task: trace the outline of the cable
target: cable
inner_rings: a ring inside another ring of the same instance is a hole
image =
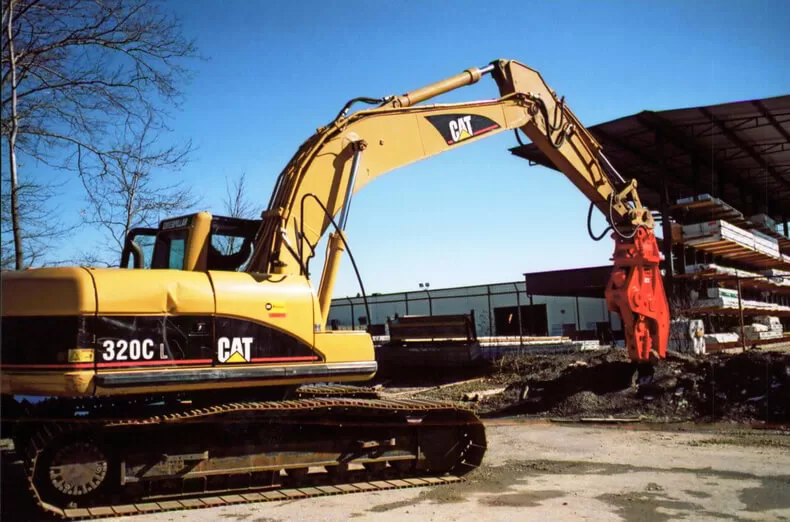
[[[350,109],[355,103],[360,102],[372,105],[381,104],[386,102],[388,98],[357,97],[352,99],[347,102],[338,114],[335,119],[336,120],[342,117],[345,117]]]
[[[517,127],[515,130],[514,128],[514,133],[519,144],[519,145],[523,147],[526,146],[523,142],[518,132],[519,129]]]
[[[553,125],[550,121],[547,107],[544,101],[538,97],[533,98],[536,102],[545,122],[546,128],[546,137],[550,144],[556,149],[561,148],[564,143],[566,136],[565,131],[560,131],[558,140],[555,142],[551,135],[551,132]]]
[[[302,249],[302,245],[305,241],[304,226],[304,204],[306,197],[306,195],[301,198],[300,204],[300,215],[301,217],[299,230],[300,238],[300,256],[303,252]],[[305,270],[304,274],[309,278],[309,264],[312,259],[315,255],[315,245],[311,245],[308,240],[307,245],[310,249],[310,254],[305,261]]]
[[[312,197],[320,206],[326,216],[339,234],[342,241],[348,253],[358,281],[361,291],[365,308],[367,320],[367,324],[371,325],[371,318],[369,310],[369,305],[363,283],[353,255],[349,246],[342,232],[324,204],[314,193],[306,193],[302,199],[302,206],[306,197]],[[311,249],[314,253],[314,249],[311,245]]]
[[[556,121],[558,120],[557,115],[558,106],[559,108],[560,115],[559,117],[560,123],[556,126],[552,124],[551,126],[552,130],[558,130],[562,128],[564,124],[565,116],[565,98],[566,97],[562,96],[559,104],[555,103],[554,116],[554,120]]]
[[[611,226],[607,226],[600,235],[596,237],[592,231],[591,224],[591,219],[594,206],[594,202],[591,202],[589,208],[587,218],[587,230],[590,237],[595,241],[600,241],[606,234],[609,230],[613,230]]]

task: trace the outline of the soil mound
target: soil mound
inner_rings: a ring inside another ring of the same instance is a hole
[[[670,354],[666,360],[640,371],[627,358],[623,350],[611,349],[603,351],[558,355],[529,355],[506,358],[497,362],[488,377],[475,385],[479,389],[497,386],[506,386],[505,392],[482,400],[475,407],[480,415],[486,417],[521,415],[572,418],[600,416],[639,417],[662,422],[679,420],[790,423],[790,353],[751,351],[739,354],[711,354],[701,358]],[[446,388],[424,396],[439,399],[460,400],[459,390]]]

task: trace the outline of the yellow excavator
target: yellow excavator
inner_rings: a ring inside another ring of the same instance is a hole
[[[347,248],[345,231],[353,195],[376,177],[402,166],[508,130],[523,133],[539,147],[608,220],[615,242],[613,274],[605,293],[609,309],[621,315],[630,359],[641,363],[665,357],[669,319],[651,213],[640,202],[635,181],[625,181],[604,156],[598,143],[536,71],[516,61],[498,60],[403,95],[350,100],[333,120],[304,142],[277,179],[267,210],[258,221],[215,216],[205,212],[165,220],[155,229],[135,229],[129,233],[120,268],[57,267],[2,274],[2,382],[4,435],[13,437],[17,453],[25,460],[30,490],[42,509],[69,519],[310,495],[308,485],[320,475],[344,491],[429,483],[465,473],[481,464],[487,446],[482,424],[471,411],[440,402],[349,396],[348,387],[314,386],[313,394],[296,394],[297,387],[312,383],[343,383],[371,380],[377,369],[371,336],[367,332],[326,329],[332,294],[342,254]],[[448,104],[420,103],[447,92],[476,82],[488,74],[494,78],[501,96],[489,100]],[[317,293],[312,290],[309,274],[317,243],[331,229]],[[359,102],[370,107],[351,111]]]

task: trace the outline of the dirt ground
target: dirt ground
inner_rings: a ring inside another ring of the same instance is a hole
[[[613,350],[557,355],[536,355],[505,358],[483,372],[483,377],[458,386],[428,389],[412,396],[462,402],[466,393],[490,389],[505,388],[504,392],[467,405],[474,408],[482,417],[490,418],[519,416],[576,419],[592,417],[638,418],[645,422],[693,421],[697,422],[734,421],[742,423],[790,423],[790,352],[753,351],[737,354],[713,354],[700,358],[673,354],[650,370],[651,377],[639,376],[623,350]],[[394,380],[385,384],[385,392],[406,393],[409,387],[392,389],[400,383]]]

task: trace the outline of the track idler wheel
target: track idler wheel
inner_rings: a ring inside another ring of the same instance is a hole
[[[44,451],[36,461],[34,472],[34,482],[43,499],[63,507],[88,506],[109,487],[111,481],[111,460],[105,449],[98,443],[91,439],[71,438]]]

